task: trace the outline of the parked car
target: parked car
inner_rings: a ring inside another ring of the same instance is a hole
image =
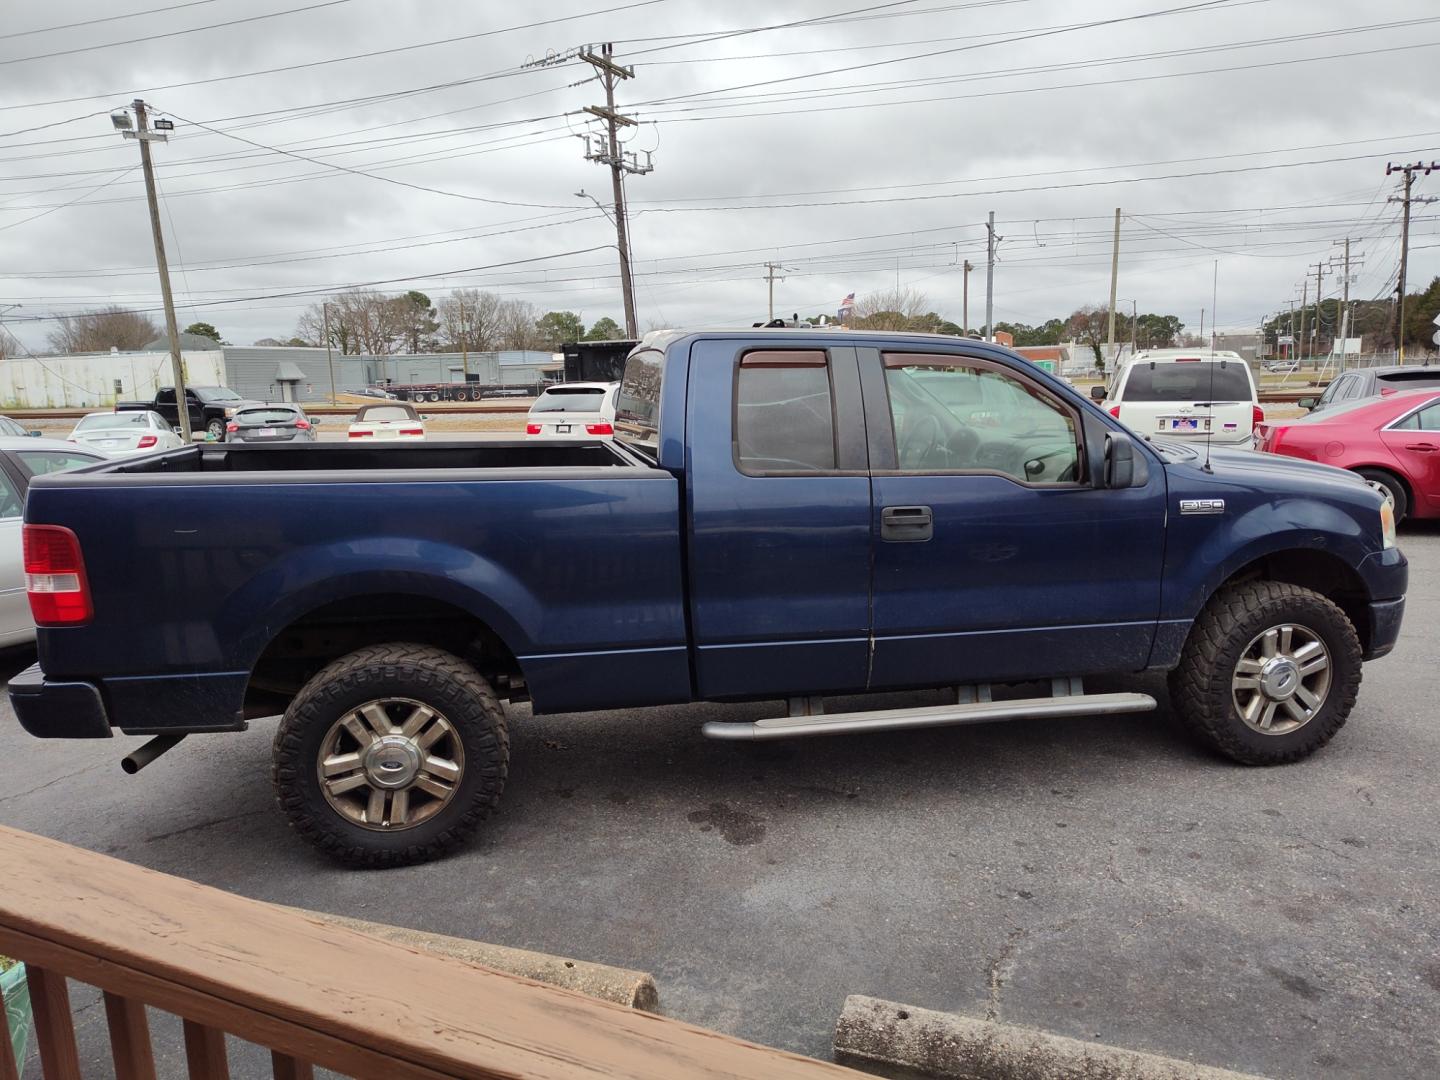
[[[299,836],[350,865],[385,866],[429,859],[462,843],[498,803],[509,763],[504,701],[529,701],[535,715],[705,701],[787,701],[777,716],[705,722],[707,737],[748,740],[1154,710],[1156,699],[1136,689],[1087,694],[1084,677],[1170,672],[1172,709],[1200,739],[1240,763],[1292,763],[1322,748],[1345,724],[1359,692],[1362,661],[1389,653],[1399,636],[1408,576],[1389,503],[1357,476],[1311,463],[1158,437],[1140,439],[1061,380],[996,344],[939,335],[770,328],[649,335],[626,361],[613,440],[197,447],[36,480],[25,511],[42,663],[10,679],[9,693],[19,724],[36,737],[106,738],[117,730],[156,736],[129,759],[144,765],[188,732],[242,731],[248,718],[284,714],[273,740],[277,802]],[[953,696],[912,707],[825,712],[825,696],[943,687]]]
[[[186,386],[185,394],[192,433],[205,433],[215,441],[224,441],[226,436],[226,424],[239,407],[264,403],[246,399],[230,388],[221,386]],[[152,402],[118,402],[115,407],[117,412],[147,410],[159,413],[173,429],[179,427],[179,412],[176,402],[176,393],[174,387],[160,387]]]
[[[227,424],[227,440],[234,442],[256,442],[315,441],[319,417],[309,418],[298,404],[279,403],[256,406],[247,406],[237,409]]]
[[[426,433],[423,417],[408,402],[395,401],[386,403],[366,404],[359,407],[354,421],[348,426],[348,439],[403,440],[424,440]]]
[[[27,585],[22,556],[22,515],[26,493],[33,476],[98,463],[108,460],[99,453],[79,448],[68,442],[23,434],[19,436],[0,434],[0,648],[23,644],[34,640],[35,628],[26,592]]]
[[[1273,373],[1290,373],[1300,371],[1300,363],[1296,360],[1274,360],[1266,362],[1263,366],[1265,371]]]
[[[160,414],[153,411],[93,412],[79,420],[69,436],[69,441],[111,457],[118,457],[178,448],[185,445],[183,440]]]
[[[1209,440],[1217,445],[1252,446],[1255,426],[1264,418],[1250,366],[1238,353],[1188,349],[1163,349],[1139,352],[1116,376],[1108,395],[1102,387],[1092,387],[1091,395],[1113,416],[1141,435],[1162,434],[1173,438]]]
[[[618,383],[573,383],[553,385],[545,389],[530,408],[527,418],[526,432],[529,437],[552,439],[599,438],[613,438]]]
[[[1349,469],[1374,484],[1392,504],[1397,522],[1408,516],[1419,518],[1440,517],[1440,389],[1406,390],[1338,405],[1295,420],[1278,420],[1260,424],[1258,446],[1261,450]]]
[[[0,416],[0,436],[27,437],[43,437],[43,431],[36,429],[28,429],[14,419],[4,416]]]
[[[1410,365],[1390,366],[1354,369],[1337,375],[1319,396],[1299,399],[1298,404],[1314,413],[1322,412],[1350,402],[1396,393],[1402,390],[1429,387],[1440,387],[1440,366]]]

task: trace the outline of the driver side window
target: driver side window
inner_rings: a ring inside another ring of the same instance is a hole
[[[972,358],[919,354],[891,353],[884,356],[885,376],[895,435],[898,466],[901,472],[982,472],[1002,475],[1024,484],[1076,483],[1082,479],[1078,418],[1074,412],[1050,394],[996,364]]]

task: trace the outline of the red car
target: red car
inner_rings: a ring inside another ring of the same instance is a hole
[[[1258,449],[1352,470],[1380,487],[1392,502],[1397,522],[1408,515],[1418,518],[1440,518],[1440,391],[1430,388],[1370,398],[1297,419],[1263,421],[1256,428]]]

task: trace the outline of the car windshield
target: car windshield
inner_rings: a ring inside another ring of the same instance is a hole
[[[237,412],[235,418],[237,423],[244,424],[262,424],[291,423],[300,418],[298,410],[281,407],[243,409]]]
[[[223,401],[242,400],[241,396],[232,389],[225,387],[193,387],[194,392],[199,399],[206,402],[215,401]]]
[[[531,413],[552,412],[582,412],[591,413],[599,411],[606,392],[603,387],[562,387],[547,389],[530,409]]]
[[[414,420],[419,418],[412,408],[402,405],[378,405],[362,407],[357,414],[357,422],[378,422]]]
[[[85,431],[115,429],[132,429],[138,427],[150,427],[148,412],[125,412],[107,414],[92,414],[81,419],[76,427],[76,431]]]
[[[1196,361],[1148,363],[1142,360],[1132,365],[1122,390],[1120,400],[1125,402],[1208,401],[1252,401],[1251,384],[1243,362],[1231,361]]]

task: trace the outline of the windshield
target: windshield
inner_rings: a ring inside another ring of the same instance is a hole
[[[266,407],[245,409],[238,411],[235,417],[237,423],[248,424],[261,424],[290,423],[299,418],[299,411],[294,409],[282,407]]]
[[[1248,373],[1243,362],[1229,361],[1200,361],[1157,363],[1139,361],[1132,365],[1118,400],[1125,402],[1148,402],[1251,401],[1253,397]]]
[[[194,387],[193,389],[197,397],[203,402],[241,400],[241,396],[232,389],[225,387]]]
[[[581,412],[592,413],[600,410],[606,391],[603,387],[560,387],[546,390],[530,409],[531,413],[552,412]]]
[[[127,429],[150,426],[149,416],[148,412],[138,411],[112,414],[92,414],[81,419],[76,426],[77,431],[85,431],[109,429]]]

